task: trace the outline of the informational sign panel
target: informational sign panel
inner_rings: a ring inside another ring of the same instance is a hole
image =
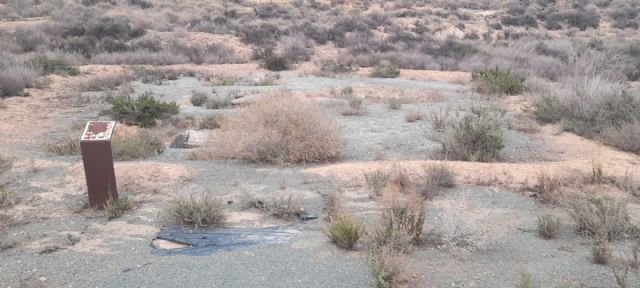
[[[87,185],[89,202],[89,206],[95,208],[103,208],[109,198],[117,201],[118,195],[112,153],[111,142],[111,138],[115,125],[116,121],[89,121],[86,126],[80,142],[81,149]]]

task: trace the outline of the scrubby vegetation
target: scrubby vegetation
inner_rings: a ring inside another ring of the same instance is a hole
[[[197,91],[193,91],[192,95],[190,98],[191,104],[194,106],[202,106],[208,102],[208,95],[203,92]]]
[[[627,151],[635,152],[637,148],[634,142],[636,124],[640,119],[640,98],[636,92],[629,91],[622,82],[623,75],[619,73],[617,58],[595,52],[573,59],[571,65],[572,75],[564,81],[563,86],[555,90],[546,90],[539,97],[530,110],[532,114],[541,122],[550,123],[559,122],[565,130],[587,137],[600,139],[604,142]]]
[[[627,213],[626,203],[608,198],[592,198],[588,199],[580,199],[570,203],[570,214],[577,224],[577,232],[592,237],[600,236],[604,235],[607,241],[613,241],[623,236],[629,227],[629,217]]]
[[[561,224],[561,220],[557,217],[548,214],[544,214],[546,215],[539,216],[537,220],[537,232],[540,237],[544,239],[552,239],[557,237],[559,233],[559,229]]]
[[[381,78],[395,78],[399,76],[400,72],[400,71],[396,65],[391,62],[387,60],[384,60],[374,66],[372,72],[371,70],[371,75],[372,77]]]
[[[80,155],[80,141],[79,137],[74,137],[68,136],[59,138],[58,138],[52,142],[46,144],[46,148],[48,152],[53,153],[57,155]]]
[[[492,109],[480,107],[473,108],[460,119],[452,122],[442,135],[439,135],[439,140],[442,144],[445,155],[454,159],[485,162],[496,160],[500,151],[504,146],[504,130],[502,120],[504,112]]]
[[[242,203],[243,208],[256,208],[266,212],[277,218],[288,219],[292,219],[300,214],[302,206],[300,197],[299,197],[291,192],[287,193],[281,192],[283,193],[277,193],[267,196],[256,196],[247,194],[243,196]]]
[[[360,238],[364,232],[364,226],[359,220],[355,219],[351,215],[342,213],[337,216],[329,225],[326,232],[329,238],[337,245],[343,248],[347,249],[351,249]]]
[[[385,246],[390,247],[399,251],[405,251],[408,247],[411,241],[417,240],[422,236],[424,223],[426,218],[426,209],[420,200],[415,203],[395,203],[383,212],[381,219],[373,235],[374,241],[377,246],[381,247]]]
[[[135,160],[141,159],[157,155],[164,149],[164,145],[152,132],[143,131],[132,135],[127,135],[123,136],[119,135],[114,135],[112,138],[112,151],[114,159],[122,161]]]
[[[370,191],[371,198],[378,197],[382,195],[382,191],[386,184],[390,176],[389,174],[379,169],[369,171],[365,171],[364,176],[366,183]]]
[[[187,225],[194,225],[196,228],[206,226],[219,225],[223,223],[226,217],[223,208],[222,203],[218,200],[207,195],[199,196],[192,196],[188,197],[178,198],[171,201],[168,206],[164,211],[167,218],[172,222]]]
[[[2,207],[8,205],[12,202],[12,198],[14,197],[14,194],[7,188],[3,186],[0,186],[0,207]]]
[[[496,66],[495,68],[477,71],[472,74],[472,78],[478,83],[477,87],[480,92],[504,95],[514,95],[522,93],[524,89],[524,78],[515,75],[509,70],[504,70]]]
[[[373,248],[368,252],[367,259],[367,263],[370,271],[374,279],[375,286],[378,288],[388,288],[401,286],[407,282],[407,275],[405,275],[406,255],[401,252],[391,248],[382,246],[384,247]]]
[[[220,157],[245,159],[253,161],[276,163],[277,164],[327,161],[336,157],[341,142],[339,129],[336,125],[321,108],[308,101],[293,96],[279,95],[259,100],[244,111],[238,114],[224,119],[221,123],[220,136],[216,139],[220,152]]]
[[[105,214],[107,220],[110,220],[121,217],[126,211],[130,210],[132,205],[127,197],[121,197],[117,199],[108,199],[104,207]]]
[[[150,92],[146,92],[135,98],[130,96],[123,96],[115,98],[111,100],[112,107],[104,112],[104,113],[112,116],[114,120],[116,120],[128,125],[136,125],[142,127],[154,127],[156,124],[156,120],[166,118],[173,114],[177,114],[179,110],[178,105],[174,102],[165,102],[157,100]]]
[[[426,199],[431,199],[439,194],[443,188],[450,188],[455,186],[455,175],[451,168],[444,164],[441,163],[429,165],[426,169],[424,179],[420,184],[418,192]]]

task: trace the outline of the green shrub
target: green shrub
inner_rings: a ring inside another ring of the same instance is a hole
[[[281,71],[288,70],[290,67],[288,61],[283,57],[275,55],[273,55],[266,58],[265,59],[263,65],[266,69],[273,71]]]
[[[127,211],[131,209],[131,203],[127,197],[121,197],[116,200],[114,199],[108,199],[104,206],[104,209],[107,220],[115,219],[123,215]]]
[[[538,217],[537,222],[537,232],[540,237],[544,239],[552,239],[557,237],[559,233],[559,229],[561,224],[561,220],[557,217],[547,214]]]
[[[112,115],[113,119],[129,125],[136,125],[142,127],[154,127],[156,124],[156,119],[161,119],[166,118],[170,115],[179,113],[179,106],[174,102],[165,102],[159,101],[153,96],[151,92],[146,92],[134,99],[130,96],[116,97],[112,102],[113,107],[109,110],[105,110],[105,114]]]
[[[372,70],[370,75],[371,77],[380,78],[395,78],[399,76],[400,72],[398,66],[387,60],[383,60],[374,66]]]
[[[31,64],[34,69],[40,71],[41,75],[47,75],[51,74],[66,75],[74,76],[79,74],[80,71],[77,68],[70,65],[61,59],[54,59],[43,56],[38,56],[31,60]]]
[[[153,134],[146,132],[142,132],[132,136],[123,136],[115,135],[112,139],[112,152],[115,160],[124,161],[141,159],[154,156],[160,153],[164,148],[164,146],[160,140]]]
[[[523,92],[525,79],[514,74],[509,70],[504,70],[496,66],[495,68],[478,71],[472,73],[472,79],[478,83],[478,90],[485,93],[513,95],[519,94]]]
[[[202,106],[208,103],[208,97],[205,93],[197,91],[193,91],[190,100],[193,106]]]
[[[472,108],[471,113],[465,116],[461,119],[452,123],[451,127],[440,141],[442,143],[445,154],[455,159],[471,161],[476,161],[487,162],[496,159],[500,151],[504,146],[504,131],[502,123],[502,119],[504,112],[483,108]]]
[[[625,202],[607,198],[591,198],[576,200],[570,203],[570,214],[576,223],[576,228],[578,232],[591,237],[596,237],[600,233],[604,233],[608,241],[613,241],[624,235],[629,227],[629,216],[628,216]]]
[[[543,123],[554,123],[560,121],[564,115],[564,110],[557,96],[550,96],[546,95],[548,96],[543,96],[539,101],[534,102],[533,106],[526,109],[526,112],[530,113],[534,117],[539,121]]]
[[[347,214],[339,214],[336,219],[335,219],[330,223],[326,233],[333,242],[340,247],[347,249],[351,249],[360,238],[364,232],[364,227],[362,223],[358,220],[354,219],[351,215]]]
[[[194,225],[195,227],[215,225],[221,224],[225,219],[225,215],[223,210],[223,206],[221,202],[209,196],[194,197],[193,195],[187,198],[180,198],[172,200],[167,208],[163,211],[171,222],[189,225]]]

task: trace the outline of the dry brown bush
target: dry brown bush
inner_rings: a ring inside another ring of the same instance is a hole
[[[266,162],[279,164],[292,163],[317,162],[330,160],[336,157],[341,141],[339,128],[324,110],[310,102],[296,97],[284,94],[285,95],[275,95],[259,100],[238,114],[222,120],[220,132],[214,141],[217,146],[219,156],[225,158],[244,159],[259,162]]]
[[[547,169],[541,168],[536,175],[538,192],[538,197],[544,202],[555,204],[561,203],[562,197],[562,181],[550,171]]]

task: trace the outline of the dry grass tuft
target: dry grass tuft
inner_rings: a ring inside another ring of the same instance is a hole
[[[395,165],[392,169],[391,174],[390,172],[389,177],[385,186],[394,188],[401,192],[406,194],[413,191],[414,185],[407,171],[403,166]]]
[[[605,233],[608,241],[613,241],[622,237],[630,226],[625,202],[607,198],[590,198],[588,199],[579,199],[569,202],[570,214],[577,224],[577,231],[587,236],[594,237],[598,236],[598,233]]]
[[[518,284],[517,282],[516,288],[535,288],[531,274],[527,272],[523,272],[520,274],[520,278]]]
[[[426,199],[431,199],[436,196],[439,195],[443,188],[450,188],[455,186],[455,175],[448,165],[443,163],[429,165],[426,169],[424,182],[422,182],[418,190],[419,193]]]
[[[13,192],[7,189],[6,187],[0,186],[0,207],[12,205],[14,202],[13,200],[14,196]]]
[[[326,232],[329,238],[337,245],[345,249],[352,249],[355,244],[360,238],[364,232],[364,226],[362,222],[356,219],[352,216],[345,213],[341,213],[330,223],[328,227]]]
[[[222,203],[218,200],[209,196],[196,197],[192,195],[192,196],[172,200],[169,205],[164,211],[169,220],[175,223],[179,223],[187,225],[193,225],[196,227],[205,226],[218,225],[224,222],[225,216]]]
[[[640,183],[634,175],[632,171],[628,169],[625,171],[625,175],[615,181],[616,186],[620,189],[626,192],[635,197],[640,197]]]
[[[104,206],[105,215],[107,220],[111,220],[117,218],[121,216],[127,211],[131,209],[132,205],[127,197],[121,197],[117,199],[108,199]]]
[[[556,204],[560,203],[562,199],[561,180],[555,176],[547,169],[540,169],[537,174],[537,179],[538,197],[544,202],[549,203]]]
[[[133,135],[123,136],[115,135],[112,140],[112,151],[114,159],[120,161],[136,160],[151,157],[157,155],[165,148],[163,143],[152,133],[148,131],[142,131]]]
[[[443,132],[448,125],[451,119],[449,109],[445,108],[445,109],[434,110],[430,111],[431,112],[427,114],[427,119],[431,124],[433,129],[440,132]]]
[[[244,195],[242,206],[245,208],[256,208],[269,213],[276,218],[282,218],[289,219],[297,216],[301,212],[302,206],[302,200],[292,192],[287,193],[281,192],[283,193],[276,193],[267,197],[255,197],[248,194]]]
[[[610,261],[612,257],[612,253],[609,244],[608,236],[606,231],[598,231],[594,237],[592,244],[592,257],[593,263],[603,265],[607,265]]]
[[[379,247],[386,246],[391,247],[399,251],[407,251],[412,241],[418,241],[422,235],[426,216],[426,208],[423,201],[415,198],[403,201],[405,203],[395,202],[383,212],[381,219],[378,223],[373,235],[374,244]]]
[[[77,137],[66,136],[68,137],[57,138],[54,142],[47,143],[46,150],[51,153],[58,155],[80,155],[80,139]]]
[[[219,150],[219,155],[224,158],[244,159],[259,162],[266,162],[278,164],[316,162],[327,161],[336,158],[341,141],[339,128],[326,112],[312,103],[290,95],[278,95],[259,100],[245,110],[236,115],[226,118],[222,121],[219,136],[214,139]]]
[[[342,211],[342,205],[340,199],[339,193],[335,192],[331,192],[326,194],[323,194],[324,202],[325,221],[331,222],[335,219],[340,215],[340,211]]]
[[[408,279],[405,270],[407,257],[404,253],[383,245],[382,247],[374,247],[368,252],[367,261],[368,266],[371,273],[374,278],[375,286],[378,288],[386,288],[397,287],[406,283]]]
[[[559,229],[561,224],[561,220],[557,217],[547,214],[538,217],[537,222],[537,232],[540,237],[544,239],[552,239],[557,237],[559,233]]]
[[[431,233],[438,238],[439,242],[448,247],[459,247],[469,251],[485,251],[499,246],[505,235],[510,227],[508,223],[504,223],[505,218],[501,211],[496,211],[484,208],[482,206],[478,199],[470,195],[460,195],[450,199],[444,200],[434,203],[440,211],[438,219],[434,222],[434,228]]]
[[[380,169],[369,171],[363,173],[367,185],[370,191],[370,196],[371,198],[383,196],[382,195],[383,190],[390,176],[389,174]]]

